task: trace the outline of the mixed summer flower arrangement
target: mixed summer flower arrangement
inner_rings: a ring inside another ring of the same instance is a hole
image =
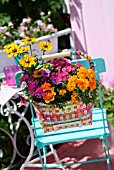
[[[60,107],[64,105],[65,103],[69,101],[75,104],[81,101],[86,105],[91,102],[92,103],[94,103],[96,95],[98,82],[96,80],[96,75],[93,68],[87,69],[77,62],[73,63],[68,59],[66,58],[60,58],[52,59],[48,62],[40,61],[38,59],[37,53],[33,54],[32,44],[37,42],[36,38],[25,37],[22,41],[24,45],[25,46],[18,45],[13,43],[8,45],[4,46],[4,52],[6,52],[7,53],[9,58],[13,56],[19,67],[23,72],[22,77],[21,75],[20,82],[21,82],[24,89],[23,90],[27,100],[29,101],[31,100],[46,104],[58,105]],[[48,42],[41,42],[37,44],[40,48],[43,54],[48,50],[49,51],[54,47]],[[82,55],[82,53],[78,52],[77,53],[78,55]],[[88,59],[91,63],[91,59],[89,56]]]

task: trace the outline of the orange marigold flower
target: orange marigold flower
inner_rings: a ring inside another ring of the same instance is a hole
[[[93,79],[89,80],[89,83],[90,91],[93,91],[96,87],[97,85],[96,80],[91,80]]]
[[[68,79],[68,83],[72,82],[77,83],[77,77],[78,76],[74,75],[72,76]]]
[[[78,79],[79,78],[84,78],[85,79],[88,75],[87,69],[84,67],[80,67],[77,72]]]
[[[66,85],[67,90],[71,92],[72,90],[73,92],[76,87],[76,83],[75,82],[71,82]]]
[[[94,71],[92,69],[88,69],[88,78],[91,79],[96,79],[96,75]]]
[[[46,91],[51,90],[51,84],[46,82],[40,87],[44,90],[42,91]]]
[[[76,104],[77,103],[78,103],[80,99],[79,98],[79,94],[75,92],[73,92],[71,96],[71,99],[72,103]]]
[[[75,75],[71,76],[68,80],[68,84],[66,86],[67,90],[70,91],[74,91],[74,90],[76,87],[77,80],[77,76]]]
[[[51,90],[46,91],[46,93],[44,97],[43,98],[46,103],[49,103],[55,99],[56,91],[55,93],[53,88],[49,89]]]
[[[86,90],[89,86],[89,81],[86,79],[84,79],[80,78],[79,80],[78,78],[77,86],[78,86],[80,90]]]
[[[59,95],[63,95],[66,94],[67,91],[65,89],[61,89],[60,91],[59,89]]]

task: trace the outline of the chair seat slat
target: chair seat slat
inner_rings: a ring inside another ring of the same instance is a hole
[[[40,145],[48,145],[50,143],[54,144],[54,140],[56,144],[57,143],[62,143],[69,140],[69,141],[85,139],[94,138],[98,138],[103,136],[104,134],[104,125],[102,119],[102,111],[99,109],[94,109],[93,112],[93,121],[92,125],[83,126],[81,127],[71,128],[59,130],[55,132],[52,132],[44,133],[40,124],[37,118],[36,117],[35,122],[36,132],[38,137],[38,141],[42,144]],[[106,118],[106,113],[104,109],[104,114],[106,130],[107,136],[111,135],[110,134],[108,127],[108,124]]]

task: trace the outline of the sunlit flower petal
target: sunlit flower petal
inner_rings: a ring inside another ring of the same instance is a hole
[[[34,57],[30,56],[26,56],[26,55],[21,59],[20,60],[20,65],[26,68],[28,67],[29,68],[33,65],[35,64]]]
[[[38,45],[39,48],[45,51],[50,51],[53,47],[51,43],[47,42],[40,42]]]

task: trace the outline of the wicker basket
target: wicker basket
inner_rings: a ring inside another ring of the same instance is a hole
[[[90,102],[87,106],[81,102],[77,104],[72,104],[71,102],[67,102],[63,107],[63,109],[61,109],[55,105],[49,105],[41,103],[33,102],[33,106],[35,110],[37,116],[44,131],[45,132],[56,131],[56,130],[79,126],[80,127],[84,125],[91,125],[92,123],[92,112],[93,104],[91,103]]]

